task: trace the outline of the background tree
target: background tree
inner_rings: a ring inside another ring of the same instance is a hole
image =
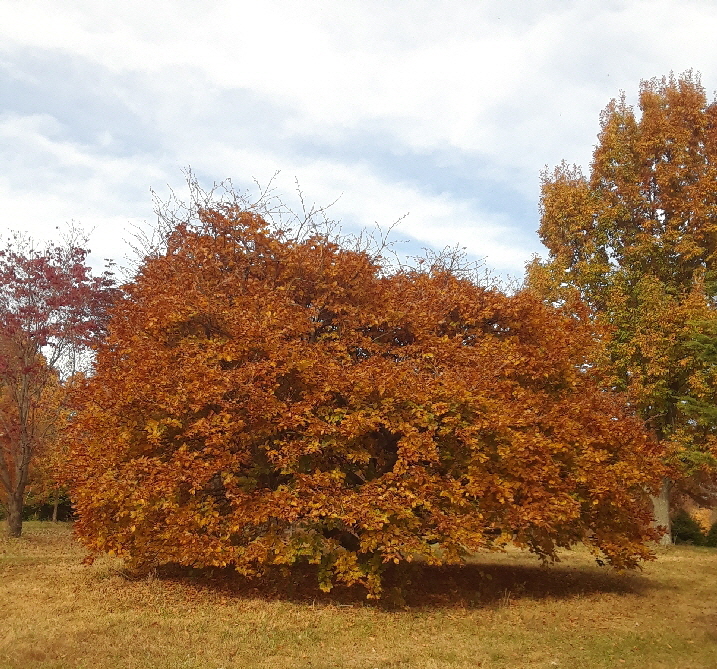
[[[62,416],[65,393],[65,389],[57,374],[49,372],[47,384],[36,403],[33,418],[34,431],[40,436],[31,458],[27,483],[23,495],[23,515],[27,516],[28,509],[34,509],[36,513],[42,506],[49,505],[53,507],[53,519],[57,518],[57,508],[62,500],[67,501],[63,485],[58,480],[62,462],[62,454],[59,449],[58,432],[67,416]],[[17,424],[18,409],[9,388],[4,388],[0,401],[0,417],[3,426]],[[4,457],[11,463],[12,459],[9,439],[5,438]],[[7,514],[7,491],[0,488],[0,501],[4,510]]]
[[[103,334],[107,307],[115,294],[111,272],[93,278],[85,261],[89,251],[79,245],[84,239],[72,230],[63,244],[49,244],[40,249],[30,240],[20,235],[13,236],[0,251],[0,395],[3,401],[0,416],[0,483],[7,512],[8,531],[13,538],[21,535],[23,501],[30,474],[32,459],[47,442],[57,425],[60,409],[60,374],[74,371],[81,353]]]
[[[233,204],[220,202],[198,210],[196,219],[167,229],[166,247],[149,255],[113,312],[108,336],[97,352],[96,373],[79,388],[78,409],[67,437],[71,450],[67,472],[78,517],[76,532],[93,553],[115,552],[133,565],[233,566],[244,574],[307,560],[318,565],[321,585],[363,583],[374,596],[379,593],[382,566],[423,556],[429,563],[461,560],[468,552],[495,548],[512,541],[550,559],[558,547],[583,542],[621,568],[651,556],[644,543],[655,534],[649,527],[650,506],[644,489],[660,479],[655,447],[619,396],[599,389],[586,363],[595,345],[592,328],[522,292],[512,297],[484,288],[462,275],[457,264],[427,260],[416,269],[388,267],[383,259],[313,231],[297,235]]]
[[[28,508],[40,519],[46,518],[56,522],[60,519],[66,519],[71,512],[71,504],[66,486],[61,479],[61,473],[67,456],[65,444],[60,438],[60,433],[69,419],[69,412],[66,399],[68,381],[57,384],[55,398],[48,402],[47,417],[48,425],[37,451],[33,454],[27,486],[24,516],[28,516]]]
[[[708,102],[698,76],[688,71],[685,75],[641,82],[638,117],[623,97],[610,103],[601,115],[601,128],[588,179],[578,168],[563,164],[543,175],[540,236],[550,253],[547,261],[536,260],[529,268],[528,282],[550,301],[561,302],[574,290],[589,307],[591,318],[613,329],[608,358],[602,361],[614,388],[628,390],[645,423],[665,446],[672,472],[664,484],[656,512],[659,522],[669,528],[668,503],[670,481],[680,481],[679,489],[705,501],[713,491],[707,483],[715,469],[714,414],[708,407],[714,399],[713,363],[697,350],[716,329],[715,293],[717,234],[717,104]]]

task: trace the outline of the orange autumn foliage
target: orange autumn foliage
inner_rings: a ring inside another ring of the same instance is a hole
[[[498,549],[510,541],[551,559],[557,548],[584,542],[617,567],[630,567],[651,555],[646,542],[655,536],[646,490],[659,481],[655,447],[619,396],[599,388],[586,362],[596,344],[593,331],[525,291],[512,296],[483,288],[437,264],[424,270],[389,270],[377,256],[345,248],[322,235],[294,239],[249,212],[227,206],[201,210],[197,224],[176,226],[165,252],[147,259],[114,312],[108,337],[97,353],[96,375],[84,382],[68,438],[72,450],[67,472],[78,517],[76,533],[92,552],[115,552],[133,565],[235,566],[242,574],[303,561],[318,563],[321,585],[362,583],[372,596],[379,595],[382,565],[422,557],[430,563],[461,561],[469,552]]]
[[[629,392],[633,405],[664,446],[670,482],[664,489],[672,488],[673,497],[688,495],[700,504],[713,505],[717,499],[717,389],[714,351],[717,329],[717,189],[717,99],[709,99],[697,73],[691,72],[641,82],[638,109],[628,104],[624,96],[610,102],[601,115],[601,129],[587,176],[577,167],[564,163],[543,174],[539,236],[550,253],[546,260],[535,259],[528,269],[529,284],[552,303],[576,294],[586,303],[590,319],[613,330],[601,365],[612,378],[611,386]]]

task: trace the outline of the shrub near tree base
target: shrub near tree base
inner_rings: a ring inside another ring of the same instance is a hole
[[[705,545],[709,547],[717,547],[717,522],[714,522],[711,526],[709,531],[706,536],[705,541]]]
[[[705,544],[706,538],[699,523],[685,509],[680,509],[672,516],[672,535],[674,543],[686,543],[699,546]]]
[[[383,564],[423,557],[430,563],[456,562],[472,551],[493,550],[511,541],[549,559],[558,548],[584,542],[619,569],[649,558],[651,509],[646,492],[661,478],[654,445],[618,396],[599,389],[586,362],[596,339],[586,326],[545,305],[527,292],[509,296],[483,288],[436,263],[424,270],[381,271],[380,258],[343,248],[322,236],[292,240],[251,213],[219,207],[201,211],[198,224],[178,226],[169,237],[167,252],[148,259],[114,312],[109,336],[97,354],[97,372],[78,392],[81,403],[68,438],[72,451],[68,475],[78,518],[75,531],[93,553],[114,552],[136,567],[161,565],[232,566],[244,574],[303,561],[319,564],[320,586],[361,583],[377,597]]]

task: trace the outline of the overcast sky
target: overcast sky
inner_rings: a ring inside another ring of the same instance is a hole
[[[525,262],[542,248],[537,236],[540,170],[564,160],[588,166],[599,127],[599,111],[622,90],[635,102],[640,79],[697,69],[710,96],[717,86],[717,2],[713,0],[582,1],[513,0],[298,0],[218,1],[0,0],[0,232],[22,228],[41,238],[52,237],[55,227],[73,219],[94,231],[91,244],[96,258],[122,258],[131,225],[153,220],[151,190],[165,198],[173,188],[183,196],[183,168],[191,167],[204,185],[230,177],[238,188],[267,183],[278,169],[277,193],[291,205],[297,179],[308,200],[323,206],[339,198],[330,212],[349,231],[378,223],[385,227],[407,214],[393,234],[410,249],[460,244],[498,273],[521,276]]]

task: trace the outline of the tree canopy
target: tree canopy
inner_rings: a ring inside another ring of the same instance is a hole
[[[77,357],[103,333],[107,307],[116,295],[111,271],[94,278],[86,262],[88,250],[82,246],[83,239],[72,235],[61,244],[36,245],[32,240],[18,234],[10,238],[0,250],[0,497],[7,510],[8,526],[11,536],[20,536],[22,528],[22,509],[33,458],[49,443],[60,414],[59,375],[75,370]]]
[[[604,369],[611,375],[611,386],[628,392],[647,425],[666,446],[672,479],[681,482],[680,489],[705,502],[715,490],[708,483],[717,466],[714,411],[714,355],[708,342],[716,330],[715,296],[717,289],[717,103],[708,101],[697,74],[689,73],[641,82],[638,115],[623,96],[609,104],[601,115],[601,129],[588,178],[576,167],[563,164],[543,175],[540,235],[550,254],[547,261],[536,260],[529,269],[529,283],[549,301],[559,303],[575,292],[588,305],[590,318],[613,329]]]
[[[167,247],[147,257],[112,314],[108,336],[97,351],[96,374],[82,382],[68,439],[71,450],[67,472],[78,517],[76,532],[93,553],[114,552],[138,567],[162,565],[233,566],[244,574],[304,560],[318,565],[321,585],[361,583],[377,596],[384,564],[422,558],[432,563],[460,560],[471,551],[494,550],[511,541],[549,559],[559,547],[583,542],[617,567],[629,567],[650,556],[650,504],[645,491],[659,480],[658,450],[620,396],[601,388],[589,363],[597,342],[591,325],[544,304],[528,291],[509,296],[483,287],[438,262],[391,270],[379,256],[349,248],[321,233],[293,236],[254,213],[229,204],[200,207],[197,221],[176,224],[167,235]]]

